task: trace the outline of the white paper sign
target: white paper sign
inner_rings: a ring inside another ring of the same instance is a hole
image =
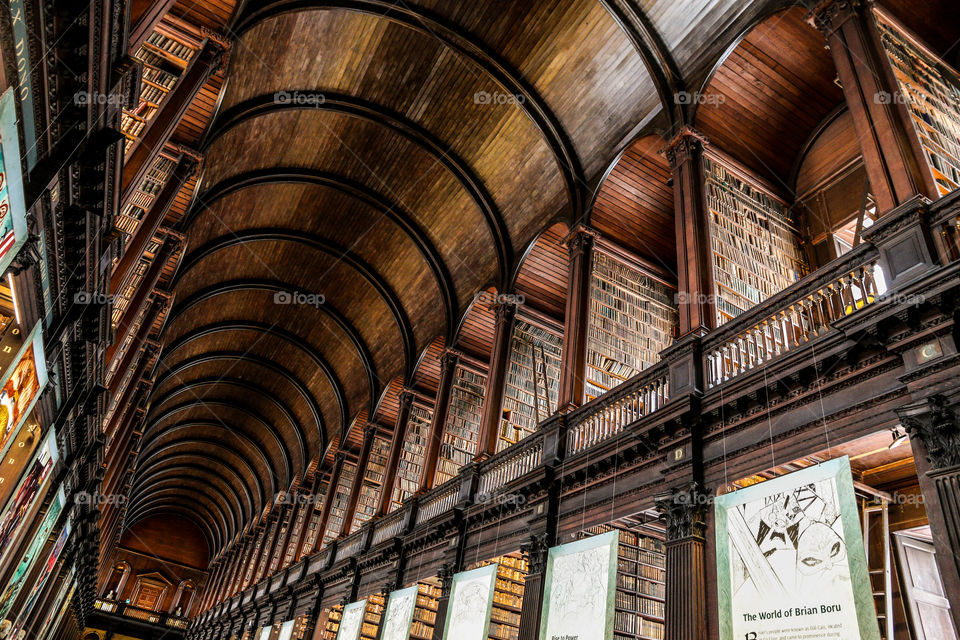
[[[337,640],[359,640],[366,606],[366,600],[357,602],[346,605],[343,611],[340,624],[338,630]]]
[[[481,568],[453,575],[453,583],[448,608],[443,640],[487,640],[495,585],[497,565],[493,564]]]
[[[380,640],[408,640],[415,610],[419,590],[417,585],[408,588],[392,592],[389,596],[384,615]]]

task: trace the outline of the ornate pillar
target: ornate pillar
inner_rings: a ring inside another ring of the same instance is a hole
[[[438,573],[438,577],[441,582],[441,594],[437,601],[436,621],[434,626],[432,640],[443,640],[450,594],[451,594],[453,577],[455,570],[452,564],[446,563],[440,566]]]
[[[823,0],[808,15],[808,21],[824,34],[831,53],[860,144],[871,192],[877,204],[877,212],[881,215],[918,194],[934,200],[939,194],[931,173],[926,169],[923,151],[916,136],[905,105],[897,98],[901,93],[881,44],[870,2],[863,0]]]
[[[582,225],[574,229],[565,240],[569,254],[568,281],[568,297],[565,310],[562,356],[558,403],[559,410],[564,412],[580,406],[584,400],[584,377],[586,369],[587,331],[589,316],[590,283],[593,265],[593,255],[596,232]]]
[[[414,397],[411,391],[404,389],[399,396],[399,411],[391,443],[390,452],[386,469],[379,503],[376,515],[383,516],[390,512],[396,481],[396,476],[406,436],[407,426]]]
[[[440,447],[442,440],[453,381],[459,359],[459,353],[447,349],[441,357],[441,372],[433,416],[430,427],[423,469],[423,476],[420,481],[420,491],[429,491],[434,485]]]
[[[480,426],[480,433],[476,461],[481,461],[495,454],[502,417],[503,399],[507,372],[509,368],[511,341],[516,318],[517,305],[511,301],[497,302],[494,307],[495,317],[495,333],[485,390],[485,397]]]
[[[519,640],[538,640],[544,594],[544,575],[548,551],[547,534],[543,533],[530,536],[526,541],[522,543],[520,548],[528,564],[528,573],[524,581],[524,594],[520,617]]]
[[[665,640],[706,640],[708,636],[707,630],[705,545],[706,541],[706,507],[708,500],[695,482],[684,487],[674,489],[667,495],[657,497],[655,504],[661,518],[666,524],[666,569]]]
[[[668,144],[663,151],[670,165],[673,179],[678,278],[679,337],[712,329],[716,327],[716,309],[713,282],[708,209],[705,198],[704,181],[703,148],[707,141],[702,135],[688,127],[684,127]]]
[[[960,634],[960,422],[955,411],[943,395],[935,394],[922,401],[907,406],[897,411],[902,424],[909,433],[925,508],[931,530],[937,563],[944,590],[949,603],[955,627]]]
[[[341,535],[348,535],[352,532],[355,512],[359,499],[360,493],[364,483],[364,477],[370,454],[373,442],[377,432],[377,426],[374,424],[368,424],[365,429],[357,466],[346,509],[344,515],[344,524]]]

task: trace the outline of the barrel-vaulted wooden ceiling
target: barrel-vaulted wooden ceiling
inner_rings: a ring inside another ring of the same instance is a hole
[[[274,497],[324,458],[362,411],[393,428],[381,399],[395,399],[401,382],[430,392],[439,351],[454,342],[477,292],[488,287],[541,291],[540,311],[562,318],[562,274],[546,272],[565,258],[558,242],[594,203],[594,193],[617,157],[639,168],[643,181],[613,170],[614,183],[595,200],[595,224],[605,233],[627,233],[621,244],[669,267],[673,247],[669,171],[655,142],[636,134],[670,130],[682,113],[669,91],[703,85],[747,29],[787,3],[726,0],[541,0],[526,2],[423,0],[252,0],[237,7],[230,21],[218,27],[234,39],[221,103],[205,137],[203,171],[194,204],[179,223],[188,244],[172,287],[174,295],[127,510],[131,513],[187,512],[202,525],[214,554],[254,521]],[[790,38],[800,23],[792,12],[786,20],[766,24],[773,37]],[[546,265],[543,284],[520,264],[526,255]],[[723,113],[701,118],[721,136]],[[625,219],[638,209],[621,196],[637,193],[641,218]],[[839,97],[830,93],[816,109],[830,110]],[[797,59],[785,72],[803,72]],[[728,90],[729,73],[715,80]],[[756,57],[756,37],[745,52]],[[831,75],[815,86],[833,87]],[[770,57],[771,76],[780,63]]]

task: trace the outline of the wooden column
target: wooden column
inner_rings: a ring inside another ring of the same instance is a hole
[[[943,395],[934,395],[922,401],[909,405],[897,411],[903,425],[909,433],[925,508],[932,536],[937,564],[955,628],[960,636],[960,420]]]
[[[423,476],[420,481],[420,492],[427,491],[433,488],[435,479],[438,460],[454,377],[459,360],[459,353],[448,350],[441,357],[441,372],[434,410],[429,431],[423,469]]]
[[[705,195],[705,181],[703,161],[703,147],[706,142],[705,138],[691,129],[685,128],[664,148],[664,153],[670,163],[673,179],[678,279],[679,338],[692,333],[701,333],[716,327],[716,309],[712,270],[712,251],[710,245],[709,218]]]
[[[593,264],[593,255],[596,233],[588,228],[581,226],[572,231],[565,241],[569,254],[568,285],[568,296],[565,309],[561,371],[559,386],[558,409],[564,412],[571,410],[581,405],[584,400],[587,342],[590,302],[590,286]]]
[[[669,495],[657,497],[655,504],[667,526],[665,547],[666,563],[665,640],[706,640],[708,636],[706,601],[706,568],[705,564],[706,544],[706,497],[694,482],[685,487],[672,490]]]
[[[365,429],[353,484],[351,490],[344,517],[344,524],[341,536],[349,535],[352,532],[355,513],[359,498],[364,482],[364,478],[366,467],[368,463],[372,445],[377,433],[377,426],[373,424],[369,424]]]
[[[411,391],[404,389],[399,396],[399,411],[391,443],[390,452],[386,469],[379,503],[376,515],[381,516],[385,515],[391,511],[392,498],[396,483],[396,476],[406,436],[408,423],[414,397]]]
[[[194,56],[172,90],[167,96],[159,112],[149,124],[143,134],[132,148],[124,164],[121,184],[122,194],[121,204],[126,204],[149,171],[157,155],[173,134],[190,105],[204,85],[217,70],[223,61],[226,51],[221,43],[208,37]]]
[[[131,277],[149,242],[156,234],[185,182],[190,179],[200,166],[195,158],[189,155],[182,154],[176,166],[138,227],[134,235],[123,249],[122,255],[113,270],[110,283],[110,293],[118,293]]]
[[[528,563],[528,573],[524,580],[524,593],[520,617],[519,640],[539,640],[539,629],[541,620],[544,594],[544,578],[548,549],[547,534],[533,535],[521,544],[521,550]]]
[[[336,454],[334,461],[333,469],[318,523],[318,532],[315,544],[314,550],[319,550],[322,546],[332,505],[346,458],[346,455],[342,450]]]
[[[506,376],[509,369],[511,341],[516,318],[517,305],[510,302],[499,302],[494,306],[495,318],[495,332],[492,352],[486,381],[484,402],[480,426],[480,433],[476,461],[481,461],[495,454],[502,414]]]
[[[441,583],[441,594],[437,601],[437,609],[435,623],[433,630],[432,640],[443,640],[450,594],[451,595],[453,575],[456,572],[452,564],[444,563],[440,568],[438,572],[438,577]]]
[[[871,4],[862,0],[824,0],[808,14],[808,21],[825,35],[860,143],[871,192],[881,215],[918,194],[934,200],[939,194],[931,173],[925,166],[926,160],[903,100],[895,99],[902,94],[882,47]]]
[[[260,553],[252,582],[257,583],[267,577],[272,551],[278,535],[282,514],[277,513],[275,514],[270,514],[268,523],[264,530],[265,531],[264,540],[261,546]]]

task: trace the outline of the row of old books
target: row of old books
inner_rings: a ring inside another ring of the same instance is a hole
[[[659,360],[659,352],[671,344],[677,321],[677,309],[674,290],[640,269],[622,262],[602,252],[597,252],[594,258],[590,294],[590,309],[588,331],[586,385],[588,398],[593,398],[615,387]]]
[[[407,498],[415,493],[419,489],[426,452],[427,439],[433,415],[432,409],[416,403],[411,406],[402,453],[398,466],[397,480],[393,500],[395,505],[399,506]]]
[[[550,416],[556,408],[558,401],[562,346],[562,335],[522,320],[516,320],[511,343],[510,361],[507,373],[503,404],[504,418],[502,422],[498,450],[516,442],[535,431],[540,422]]]
[[[482,415],[486,377],[462,366],[458,366],[454,378],[439,456],[437,470],[437,484],[442,484],[457,474],[461,467],[471,462],[476,454]]]
[[[895,98],[904,103],[911,115],[915,130],[926,153],[929,168],[942,196],[960,187],[960,81],[952,70],[935,56],[917,46],[878,11],[877,21],[881,42],[894,71],[901,94]]]
[[[771,195],[750,184],[713,158],[704,157],[706,199],[710,214],[710,236],[713,261],[718,325],[725,322],[791,285],[806,273],[806,264],[800,244],[800,238],[786,206]]]

